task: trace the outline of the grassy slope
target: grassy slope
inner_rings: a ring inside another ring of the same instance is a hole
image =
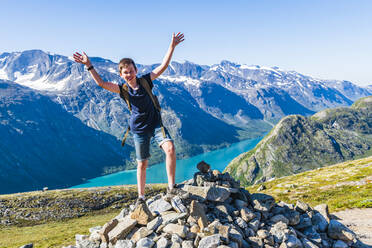
[[[328,204],[331,212],[337,211],[349,208],[355,208],[372,207],[372,157],[368,157],[360,159],[341,163],[281,178],[268,182],[262,184],[267,188],[259,193],[271,194],[277,201],[281,200],[290,203],[296,203],[297,199],[308,203],[313,206],[323,203]],[[258,192],[259,184],[246,188],[252,193]]]
[[[75,243],[75,234],[84,234],[89,235],[89,228],[96,226],[102,226],[111,219],[120,213],[121,209],[108,207],[101,210],[91,212],[79,218],[57,221],[52,221],[38,225],[26,226],[24,222],[22,225],[5,227],[0,225],[0,248],[19,247],[32,242],[36,248],[41,247],[58,247],[70,245]],[[4,195],[0,195],[0,199],[9,199],[14,200],[22,198],[27,200],[31,197],[40,195],[49,197],[67,198],[73,196],[77,198],[91,198],[91,191],[100,191],[105,198],[118,193],[127,195],[128,199],[122,206],[123,207],[134,203],[137,194],[137,190],[136,186],[114,186],[110,187],[104,187],[80,189],[57,190],[53,190],[45,192],[38,191],[23,193]],[[146,195],[153,195],[154,193],[165,192],[166,184],[155,184],[146,186]],[[38,212],[38,209],[33,210]]]
[[[264,183],[267,189],[259,192],[274,196],[277,201],[281,200],[290,203],[294,203],[298,200],[302,200],[308,203],[312,206],[322,203],[328,203],[331,212],[349,208],[356,208],[372,207],[372,156],[370,157],[346,162],[298,174],[277,179]],[[58,247],[74,243],[75,234],[89,234],[89,228],[98,225],[102,225],[115,216],[121,211],[117,209],[95,212],[84,217],[62,221],[55,221],[30,227],[16,227],[16,226],[0,228],[0,247],[17,247],[29,243],[34,243],[34,247]],[[246,188],[252,193],[256,192],[260,184]],[[75,194],[85,194],[83,190],[76,189]],[[125,187],[119,187],[122,192],[126,190]],[[13,195],[9,195],[0,197],[16,197]],[[165,185],[159,185],[158,188],[165,187]],[[38,194],[36,193],[27,193],[30,194]]]

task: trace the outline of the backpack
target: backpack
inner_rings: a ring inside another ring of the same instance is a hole
[[[160,125],[164,139],[166,136],[162,121],[160,111],[161,113],[161,108],[158,100],[156,96],[154,95],[153,94],[151,89],[146,79],[142,78],[139,78],[139,84],[143,86],[147,93],[150,97],[154,105],[156,110],[158,111],[160,119]],[[124,85],[119,85],[120,93],[120,97],[125,100],[128,106],[129,111],[132,112],[131,103],[130,105],[129,96],[129,90],[127,84],[122,84]],[[130,127],[128,126],[125,132],[121,145],[124,146],[127,137],[130,130]]]

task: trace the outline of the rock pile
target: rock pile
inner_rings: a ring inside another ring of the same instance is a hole
[[[179,185],[179,193],[167,201],[165,195],[159,194],[147,200],[147,204],[122,210],[120,214],[108,222],[102,227],[94,227],[90,229],[90,235],[76,235],[76,246],[69,246],[69,248],[101,248],[112,247],[116,248],[151,247],[164,248],[169,247],[174,248],[179,247],[186,248],[197,247],[201,248],[218,247],[222,248],[255,247],[305,248],[328,247],[340,248],[349,247],[356,244],[356,235],[336,220],[330,220],[327,205],[319,205],[313,208],[299,200],[296,205],[281,202],[275,203],[274,197],[259,193],[251,194],[240,186],[239,181],[234,180],[228,173],[222,173],[217,170],[211,170],[208,164],[202,162],[197,165],[199,172],[195,173],[194,178]]]

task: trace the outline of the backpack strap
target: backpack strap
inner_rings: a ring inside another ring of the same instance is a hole
[[[144,78],[138,78],[140,79],[139,81],[140,83],[144,88],[150,97],[153,102],[156,109],[160,112],[161,110],[161,108],[158,100],[156,96],[154,94],[153,96],[152,90],[149,85],[146,79]]]
[[[131,105],[129,99],[128,86],[125,84],[121,85],[119,85],[120,93],[120,97],[124,99],[126,102],[128,106],[129,111],[132,112]],[[127,128],[121,143],[122,146],[126,145],[125,144],[125,142],[129,133],[130,129],[129,125],[128,128]]]
[[[129,99],[129,90],[127,85],[125,84],[121,85],[119,85],[120,93],[120,97],[125,100],[128,106],[129,111],[131,112],[132,110],[131,105]]]

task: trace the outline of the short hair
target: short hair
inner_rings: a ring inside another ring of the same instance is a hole
[[[134,62],[131,58],[125,58],[121,59],[118,66],[119,70],[119,72],[120,74],[122,70],[125,66],[126,67],[131,64],[133,65],[135,70],[137,71],[137,68]]]

